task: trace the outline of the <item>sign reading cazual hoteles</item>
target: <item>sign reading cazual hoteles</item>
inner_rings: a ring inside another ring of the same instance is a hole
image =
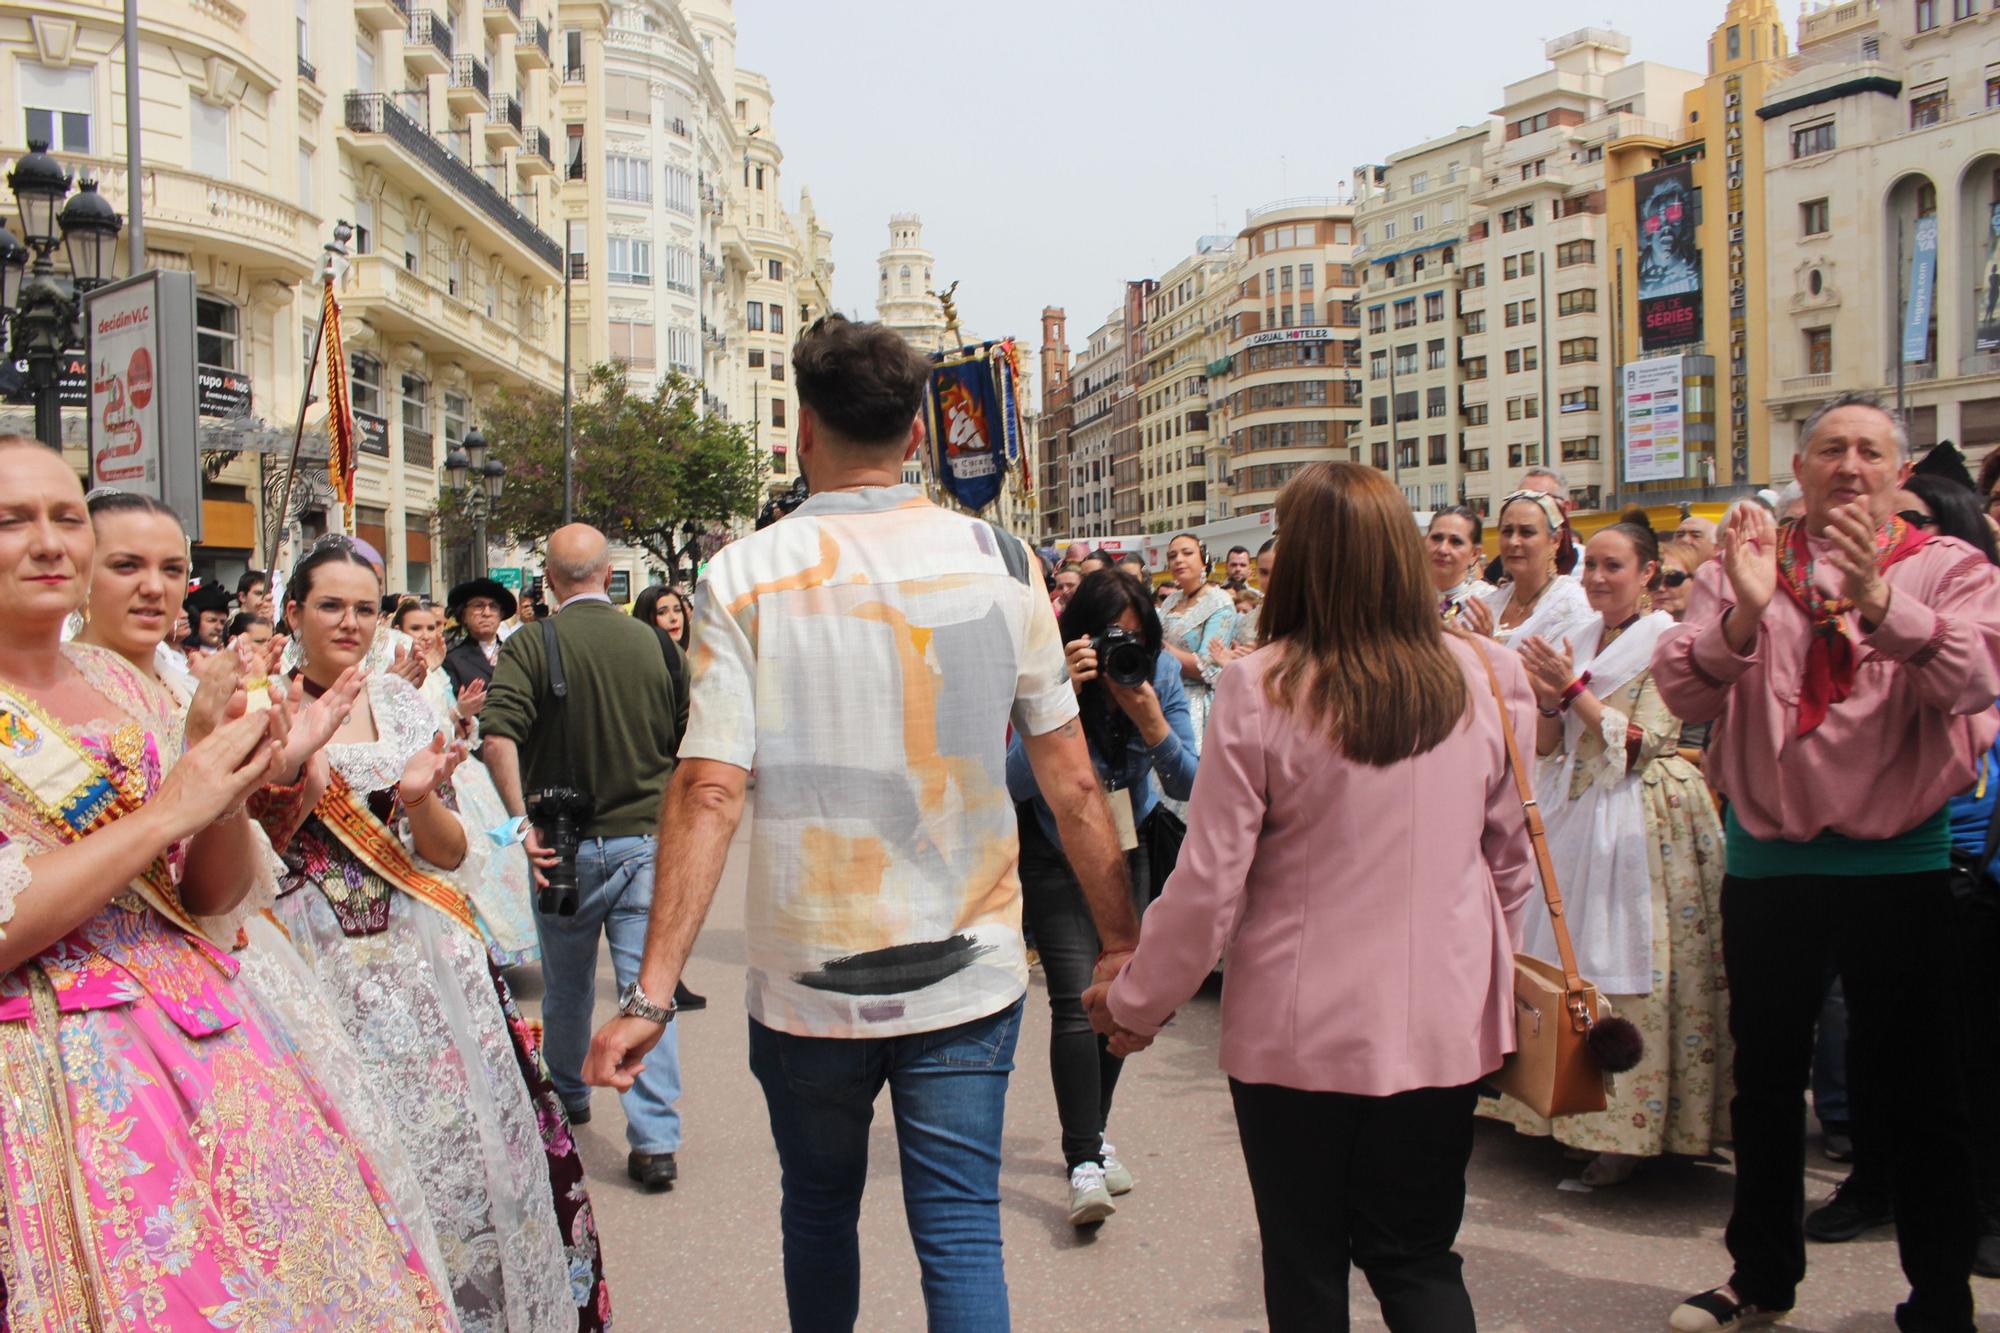
[[[1281,343],[1303,343],[1333,341],[1334,331],[1331,327],[1305,327],[1269,330],[1252,335],[1242,344],[1246,348]]]
[[[175,510],[192,541],[202,537],[201,475],[196,394],[194,282],[192,274],[151,270],[93,290],[84,299],[84,324],[90,383],[88,410],[90,472],[93,484],[154,496]]]

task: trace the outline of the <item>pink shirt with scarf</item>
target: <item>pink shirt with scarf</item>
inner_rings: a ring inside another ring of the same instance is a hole
[[[1735,818],[1754,838],[1806,842],[1829,830],[1853,839],[1882,840],[1907,832],[1972,783],[1977,759],[1995,739],[1993,703],[2000,690],[2000,573],[1965,542],[1935,536],[1882,571],[1892,595],[1884,622],[1868,634],[1853,610],[1841,616],[1854,651],[1853,681],[1846,697],[1832,700],[1823,721],[1801,734],[1799,706],[1813,634],[1807,614],[1782,585],[1775,592],[1748,653],[1736,654],[1725,640],[1722,621],[1735,599],[1719,558],[1697,574],[1683,622],[1662,635],[1652,662],[1656,682],[1673,713],[1686,722],[1715,721],[1706,771],[1714,786],[1732,801]],[[1840,596],[1840,575],[1826,559],[1831,543],[1809,538],[1816,586],[1829,598]]]

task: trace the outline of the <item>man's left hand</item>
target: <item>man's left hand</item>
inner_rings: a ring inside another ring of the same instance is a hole
[[[1869,627],[1879,626],[1886,616],[1891,594],[1878,566],[1877,524],[1866,503],[1857,502],[1837,507],[1830,513],[1825,533],[1832,545],[1827,561],[1842,575],[1842,595],[1851,602]]]
[[[610,1087],[622,1092],[632,1088],[637,1077],[645,1069],[644,1058],[664,1035],[665,1025],[622,1014],[603,1025],[593,1037],[583,1070],[584,1081],[593,1086]]]

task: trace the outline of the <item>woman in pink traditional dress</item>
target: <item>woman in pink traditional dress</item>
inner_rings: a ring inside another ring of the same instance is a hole
[[[247,678],[271,673],[285,645],[281,638],[254,648],[243,645],[211,655],[198,680],[162,665],[161,645],[166,631],[180,611],[189,574],[189,545],[178,515],[157,498],[101,489],[87,497],[96,547],[83,628],[76,641],[112,651],[155,688],[144,693],[154,713],[142,719],[162,740],[183,735],[196,741],[211,731]],[[402,1148],[401,1130],[367,1077],[358,1053],[320,988],[315,976],[270,913],[283,865],[254,821],[251,830],[257,872],[251,888],[231,914],[196,919],[212,943],[229,950],[239,964],[239,993],[262,1006],[269,1035],[285,1040],[326,1091],[401,1217],[429,1273],[447,1272],[421,1187]],[[344,686],[292,715],[284,769],[293,771],[328,740],[361,687],[359,672]],[[278,684],[279,707],[288,704]]]
[[[326,749],[312,758],[302,793],[269,793],[253,803],[287,866],[275,914],[317,974],[377,1089],[402,1127],[405,1151],[422,1184],[439,1237],[456,1312],[468,1333],[590,1333],[610,1323],[598,1244],[581,1165],[563,1109],[505,982],[491,963],[467,891],[481,882],[491,841],[462,821],[447,779],[464,753],[417,690],[391,670],[376,670]],[[300,651],[298,684],[309,697],[333,688],[366,657],[376,634],[382,589],[370,564],[346,538],[326,538],[302,559],[287,581],[285,612]]]
[[[149,687],[119,656],[88,645],[60,645],[63,620],[83,602],[95,544],[81,489],[59,454],[19,437],[0,438],[0,934],[0,1263],[6,1327],[18,1331],[238,1328],[433,1330],[457,1325],[325,1091],[238,991],[235,960],[202,937],[193,915],[228,912],[251,885],[253,840],[243,801],[284,764],[284,710],[222,720],[183,756],[149,724]]]

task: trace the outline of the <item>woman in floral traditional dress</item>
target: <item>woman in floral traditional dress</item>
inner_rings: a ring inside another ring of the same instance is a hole
[[[1651,675],[1652,648],[1673,617],[1649,604],[1661,578],[1658,540],[1640,515],[1602,530],[1585,547],[1581,583],[1596,614],[1563,643],[1530,636],[1520,648],[1541,708],[1536,789],[1580,970],[1646,1038],[1639,1065],[1617,1076],[1606,1111],[1545,1120],[1511,1099],[1499,1103],[1499,1113],[1518,1128],[1597,1155],[1581,1175],[1588,1186],[1614,1185],[1628,1178],[1644,1159],[1670,1153],[1704,1156],[1727,1138],[1732,1057],[1722,953],[1720,897],[1724,870],[1722,827],[1700,772],[1678,753],[1681,724],[1666,708]],[[1526,906],[1523,950],[1552,962],[1558,957],[1546,907],[1537,897]]]
[[[1163,648],[1180,663],[1197,753],[1206,729],[1212,688],[1225,663],[1216,660],[1216,647],[1230,643],[1237,615],[1230,594],[1210,581],[1205,549],[1198,537],[1185,533],[1172,538],[1166,555],[1170,582],[1158,609],[1164,633]],[[1161,804],[1180,816],[1185,813],[1185,802],[1163,797]]]
[[[157,649],[179,610],[188,578],[189,545],[177,513],[156,498],[100,489],[87,498],[96,547],[83,629],[76,641],[114,651],[154,688],[146,693],[153,712],[146,720],[159,736],[200,738],[211,730],[245,680],[272,670],[283,643],[219,652],[204,663],[200,681],[163,668]],[[260,826],[251,821],[256,873],[251,889],[230,914],[196,919],[212,942],[232,952],[240,967],[239,986],[247,997],[263,1005],[273,1037],[283,1037],[313,1073],[361,1144],[431,1274],[445,1272],[423,1191],[402,1149],[401,1131],[366,1077],[358,1054],[311,972],[270,914],[282,868]],[[292,717],[286,771],[294,771],[326,740],[362,684],[359,671],[345,685]]]
[[[404,1148],[425,1188],[460,1321],[479,1333],[553,1333],[603,1328],[610,1321],[597,1240],[580,1164],[561,1106],[505,983],[491,965],[463,886],[477,883],[490,842],[468,834],[444,783],[464,753],[415,689],[390,671],[376,671],[317,762],[325,793],[308,805],[305,793],[276,793],[258,811],[287,865],[276,914],[318,975],[378,1087],[404,1129]],[[364,659],[374,638],[382,588],[369,563],[344,538],[327,538],[302,559],[288,582],[286,613],[302,653],[298,686],[314,697]]]
[[[118,655],[87,644],[60,645],[62,622],[85,598],[95,545],[82,490],[60,454],[20,437],[0,438],[0,867],[0,1324],[12,1330],[247,1328],[429,1330],[457,1327],[440,1282],[434,1284],[353,1136],[318,1080],[237,984],[237,961],[204,938],[193,916],[229,912],[253,883],[256,845],[244,800],[285,765],[285,710],[244,714],[218,723],[183,755],[156,721],[160,694]]]

